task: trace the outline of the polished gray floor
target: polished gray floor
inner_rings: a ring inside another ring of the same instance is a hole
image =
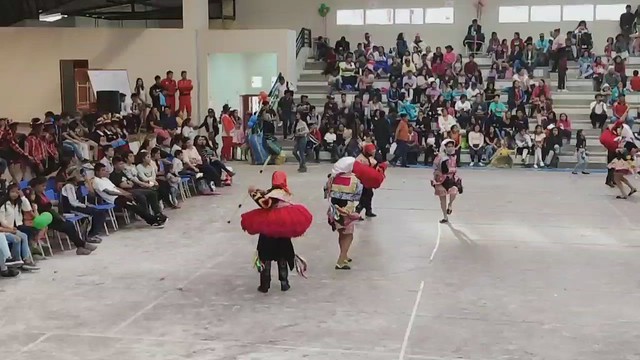
[[[231,226],[226,223],[249,184],[267,186],[269,174],[259,175],[257,167],[239,166],[236,185],[222,190],[224,196],[191,198],[181,210],[168,213],[171,219],[164,231],[137,226],[114,233],[93,256],[58,255],[41,263],[42,271],[0,282],[0,358],[34,360],[266,359],[270,360],[369,359],[536,359],[599,360],[640,359],[640,233],[636,225],[639,199],[614,200],[615,193],[603,185],[603,175],[574,176],[570,174],[518,170],[504,171],[463,171],[466,190],[455,205],[451,226],[438,226],[439,206],[428,183],[431,172],[426,169],[390,169],[384,188],[377,191],[373,202],[379,217],[358,224],[353,249],[354,269],[348,273],[332,270],[337,256],[336,235],[327,227],[321,190],[329,165],[311,166],[308,174],[296,174],[293,166],[286,166],[296,200],[309,206],[316,218],[307,236],[296,241],[296,250],[310,261],[309,279],[291,276],[291,292],[281,293],[275,281],[269,295],[256,292],[258,274],[250,267],[256,240],[240,231],[237,216]],[[434,254],[440,230],[440,243]]]

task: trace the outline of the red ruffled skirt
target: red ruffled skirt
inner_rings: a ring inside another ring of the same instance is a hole
[[[384,170],[386,169],[386,164],[384,165],[380,164],[378,168],[374,168],[361,163],[356,161],[353,166],[353,171],[354,175],[358,178],[364,187],[372,189],[376,189],[380,187],[385,178]]]
[[[265,209],[260,208],[252,210],[241,215],[241,226],[243,230],[252,235],[260,234],[276,238],[294,238],[302,236],[308,230],[311,225],[313,220],[313,216],[305,206],[298,204],[292,204],[287,206]]]

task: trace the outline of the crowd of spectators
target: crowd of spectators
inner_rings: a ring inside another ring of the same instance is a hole
[[[169,95],[174,82],[169,71],[165,79],[156,78],[156,83],[146,91],[142,79],[137,80],[130,100],[120,113],[56,114],[50,111],[41,118],[33,118],[29,124],[30,130],[24,133],[18,123],[6,118],[0,118],[0,175],[9,175],[0,179],[0,277],[13,277],[24,271],[37,271],[36,260],[53,254],[49,237],[68,238],[69,247],[74,244],[77,255],[90,255],[108,232],[108,223],[114,230],[119,227],[116,215],[120,213],[126,222],[140,218],[153,228],[163,228],[167,220],[166,209],[179,209],[182,201],[193,192],[204,195],[215,195],[218,187],[230,185],[234,173],[218,156],[218,145],[215,140],[220,128],[215,112],[211,109],[199,125],[193,125],[189,114],[191,110],[183,96],[179,105]],[[232,160],[233,142],[226,148],[227,137],[233,138],[235,129],[241,122],[236,112],[225,105],[221,117],[224,160]],[[33,219],[44,213],[50,213],[52,220],[46,229],[35,229]],[[199,135],[199,129],[204,129],[207,135]]]
[[[452,45],[431,47],[417,33],[411,42],[401,33],[397,36],[395,46],[386,47],[375,43],[369,33],[354,46],[343,36],[332,46],[320,36],[317,41],[315,57],[326,64],[324,73],[328,78],[328,95],[322,114],[318,117],[314,108],[312,119],[294,103],[292,91],[278,106],[280,118],[295,119],[298,113],[313,129],[315,140],[308,149],[329,151],[334,160],[340,156],[357,154],[363,141],[376,142],[380,156],[386,160],[388,152],[395,147],[396,156],[391,160],[401,160],[401,164],[416,163],[419,154],[424,153],[424,165],[430,165],[441,141],[446,138],[454,138],[458,150],[468,147],[472,165],[485,166],[504,148],[521,157],[521,162],[527,165],[532,154],[534,167],[557,166],[559,152],[575,137],[568,114],[555,112],[548,72],[558,72],[557,92],[565,92],[570,61],[576,63],[579,79],[592,79],[597,96],[591,106],[591,120],[594,128],[602,128],[608,119],[625,118],[632,125],[634,120],[624,100],[627,91],[640,90],[640,78],[636,72],[629,83],[626,74],[626,62],[638,40],[625,30],[629,13],[633,15],[633,28],[640,14],[629,7],[620,20],[621,33],[608,42],[601,56],[595,56],[591,33],[585,21],[580,21],[574,29],[565,33],[555,28],[549,35],[539,34],[537,39],[515,32],[511,40],[501,38],[494,32],[487,40],[478,21],[473,20],[463,41],[467,55],[458,54]],[[397,125],[406,118],[411,135],[403,139],[397,139]],[[476,61],[478,54],[489,57],[491,66],[485,74]],[[501,79],[510,86],[498,88]],[[535,124],[536,130],[530,131],[530,123]],[[300,103],[307,101],[303,94]]]

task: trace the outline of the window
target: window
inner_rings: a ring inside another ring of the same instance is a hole
[[[529,16],[529,6],[499,6],[499,23],[524,23],[528,22]]]
[[[388,25],[393,24],[393,19],[394,9],[366,9],[366,24]]]
[[[621,4],[599,5],[596,5],[595,12],[595,20],[606,20],[619,21],[620,17],[622,13],[626,12],[626,4]]]
[[[263,78],[260,76],[252,76],[251,79],[251,87],[254,88],[261,88],[262,86],[262,82]]]
[[[395,24],[424,24],[424,9],[420,8],[412,8],[410,9],[395,9]]]
[[[531,6],[530,11],[530,22],[557,22],[561,21],[561,5],[547,5],[545,6]]]
[[[364,10],[360,9],[354,10],[337,10],[336,14],[337,18],[337,25],[364,25]]]
[[[427,8],[425,14],[425,24],[454,24],[454,7],[443,7],[441,8]]]
[[[590,4],[583,5],[567,5],[563,6],[563,21],[593,21],[594,17],[594,6]]]

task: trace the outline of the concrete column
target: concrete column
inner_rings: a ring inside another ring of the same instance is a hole
[[[183,0],[183,29],[197,30],[208,29],[209,23],[209,7],[208,0]]]

